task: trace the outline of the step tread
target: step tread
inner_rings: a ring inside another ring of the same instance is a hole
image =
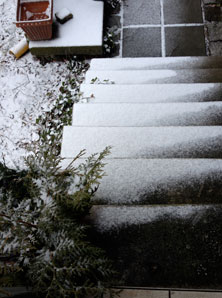
[[[157,103],[153,104],[149,103],[108,103],[86,104],[74,104],[73,113],[73,126],[139,126],[147,127],[150,126],[180,126],[193,125],[197,126],[206,125],[222,125],[222,102],[197,102],[192,103]]]
[[[203,205],[172,205],[164,206],[142,205],[123,206],[101,205],[93,206],[90,218],[96,226],[100,231],[108,231],[112,229],[117,229],[131,225],[139,225],[154,222],[159,218],[168,217],[176,219],[186,219],[192,217],[192,215],[197,213],[201,215],[208,210],[215,210],[222,205],[209,204]]]
[[[185,159],[107,159],[104,161],[105,165],[104,170],[106,174],[101,181],[101,183],[95,195],[95,201],[99,204],[130,205],[135,204],[139,205],[150,204],[187,204],[195,203],[199,204],[210,203],[222,203],[222,187],[221,183],[222,175],[222,159]],[[64,159],[62,165],[64,169],[71,161],[71,159]],[[85,159],[80,159],[75,162],[76,167],[80,163]]]
[[[222,157],[222,130],[221,126],[208,126],[166,127],[78,127],[66,126],[64,128],[62,148],[62,157],[71,158],[79,153],[82,149],[86,149],[87,155],[90,155],[96,152],[100,152],[107,146],[112,146],[112,152],[110,156],[113,158],[189,158],[218,158]]]
[[[187,69],[183,70],[179,69],[178,70],[168,69],[163,69],[159,70],[106,70],[102,71],[98,70],[89,70],[86,74],[85,83],[92,83],[93,80],[98,79],[100,83],[121,84],[139,84],[162,83],[211,83],[222,82],[222,69]]]
[[[157,84],[124,85],[112,84],[114,85],[102,84],[82,84],[80,89],[83,94],[83,97],[88,99],[88,101],[92,103],[107,102],[165,102],[181,102],[216,101],[216,100],[220,101],[222,98],[222,83],[208,83],[202,84],[194,83],[192,84]]]
[[[102,70],[106,69],[123,69],[121,70],[128,69],[168,69],[172,68],[176,69],[199,68],[204,69],[222,67],[222,57],[192,57],[165,57],[164,58],[160,57],[150,58],[152,57],[140,58],[96,58],[91,60],[90,69]]]

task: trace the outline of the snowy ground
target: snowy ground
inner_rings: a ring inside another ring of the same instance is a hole
[[[36,131],[35,119],[45,111],[49,110],[58,93],[59,87],[61,83],[64,79],[67,73],[67,67],[66,62],[58,62],[48,63],[44,66],[35,58],[29,53],[25,54],[21,59],[17,60],[9,53],[9,49],[22,39],[24,35],[22,30],[17,28],[13,23],[15,20],[16,4],[17,0],[0,0],[0,93],[0,162],[4,158],[8,166],[14,166],[14,164],[23,164],[22,156],[27,154],[27,145],[37,138]]]

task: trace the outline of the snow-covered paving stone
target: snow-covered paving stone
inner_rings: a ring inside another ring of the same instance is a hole
[[[114,158],[222,158],[222,130],[221,126],[198,126],[176,127],[79,127],[65,126],[63,133],[63,141],[61,155],[66,158],[71,158],[76,156],[82,149],[86,149],[87,155],[102,151],[107,146],[112,146],[111,157]]]
[[[97,228],[100,232],[105,232],[109,231],[113,229],[119,229],[124,228],[128,226],[135,225],[140,225],[154,222],[155,221],[164,217],[167,217],[173,219],[187,219],[191,218],[194,214],[198,213],[198,216],[201,217],[209,210],[216,210],[219,206],[211,205],[200,206],[196,205],[174,206],[152,206],[145,205],[141,206],[94,206],[92,209],[90,218],[93,223]]]
[[[3,17],[1,18],[0,35],[0,84],[1,88],[0,93],[0,160],[4,157],[5,161],[8,166],[14,166],[14,162],[23,164],[22,156],[27,155],[27,147],[32,141],[36,141],[37,137],[36,130],[36,118],[44,112],[49,110],[57,97],[60,84],[65,78],[67,74],[67,63],[54,61],[53,63],[49,63],[44,66],[29,53],[26,54],[18,60],[15,60],[13,56],[9,54],[9,49],[24,37],[24,32],[13,24],[15,20],[16,0],[7,1],[3,0],[0,4],[0,12]]]
[[[160,70],[116,70],[118,71],[110,70],[106,70],[102,71],[98,70],[89,70],[86,75],[86,79],[85,82],[89,84],[96,80],[100,83],[107,83],[105,82],[116,84],[139,84],[162,83],[211,83],[222,82],[222,69],[208,69],[207,71],[204,69],[190,69],[170,70],[162,69]]]
[[[139,104],[116,103],[94,104],[74,104],[73,115],[73,121],[72,126],[132,126],[136,127],[161,126],[187,126],[191,125],[195,126],[208,125],[222,125],[222,102],[206,102],[198,103],[167,103],[145,104],[147,103]]]
[[[102,58],[92,59],[90,66],[90,70],[133,70],[140,69],[138,70],[153,69],[181,69],[196,68],[205,69],[222,67],[222,57],[205,57],[166,57],[162,58],[158,57],[124,58],[114,58],[116,59]]]
[[[185,102],[220,101],[222,98],[222,83],[204,83],[196,84],[158,84],[158,86],[155,84],[125,85],[111,84],[113,85],[105,84],[81,84],[81,92],[83,93],[83,97],[87,99],[91,103],[122,102],[130,103],[131,102],[137,103],[158,102]]]

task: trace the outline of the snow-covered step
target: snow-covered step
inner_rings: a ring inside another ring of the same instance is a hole
[[[201,218],[207,211],[212,210],[216,211],[221,205],[214,205],[208,204],[206,205],[182,205],[174,206],[176,205],[166,206],[142,205],[123,206],[103,205],[92,206],[91,212],[90,219],[99,231],[103,232],[107,232],[113,230],[120,230],[123,228],[133,226],[140,226],[144,224],[153,223],[163,218],[178,219],[187,219],[191,218],[198,213]]]
[[[92,208],[91,219],[91,223],[94,227],[91,236],[106,252],[108,256],[112,258],[116,269],[120,277],[117,282],[119,286],[126,285],[134,289],[135,295],[132,291],[128,291],[124,296],[124,291],[120,293],[120,298],[221,298],[222,293],[208,290],[196,290],[190,291],[188,287],[217,288],[221,289],[221,276],[221,249],[222,244],[221,235],[222,230],[221,226],[222,208],[218,206],[207,205],[203,206],[170,206],[159,208],[158,206],[154,207],[144,205],[140,207],[136,206],[129,207],[121,206],[100,206]],[[144,287],[159,288],[157,292],[146,292]],[[186,290],[179,292],[174,289],[175,285],[186,288]],[[166,286],[171,287],[171,291],[165,294],[163,290]],[[219,281],[216,286],[215,280]]]
[[[74,158],[82,149],[86,149],[87,155],[102,151],[107,146],[112,146],[111,158],[222,158],[222,126],[198,126],[176,127],[79,127],[65,126],[63,133],[63,141],[61,155],[66,158]]]
[[[90,70],[134,70],[141,69],[139,70],[152,69],[182,69],[197,68],[201,69],[218,68],[222,68],[222,57],[216,57],[210,56],[212,57],[168,57],[162,58],[158,57],[154,58],[114,58],[116,59],[103,58],[91,59]]]
[[[222,82],[222,69],[198,69],[168,70],[164,69],[162,70],[116,70],[118,71],[110,70],[103,70],[105,71],[95,70],[96,71],[91,70],[87,71],[86,76],[85,83],[89,84],[94,82],[98,83],[117,84],[139,84],[162,83],[211,83]]]
[[[101,183],[95,195],[95,202],[99,204],[124,205],[141,204],[188,204],[195,203],[199,204],[204,203],[222,203],[222,186],[221,182],[222,176],[222,159],[194,159],[107,159],[103,162],[106,164],[104,168],[106,175],[102,178]],[[64,169],[73,160],[71,159],[64,159],[62,165]],[[84,161],[84,159],[76,160],[76,165]]]
[[[115,84],[111,85],[105,84],[81,84],[81,90],[84,98],[88,98],[89,103],[123,102],[130,103],[132,102],[137,103],[160,102],[187,102],[218,101],[222,100],[222,83],[204,83],[196,84],[157,84],[124,85],[119,85]]]
[[[222,102],[195,102],[193,103],[159,103],[153,104],[141,103],[137,104],[131,103],[130,104],[126,103],[84,104],[74,104],[73,113],[73,126],[133,126],[137,127],[160,126],[193,126],[216,125],[222,125]]]

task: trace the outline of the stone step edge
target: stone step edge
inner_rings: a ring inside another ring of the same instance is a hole
[[[222,298],[222,291],[218,289],[198,289],[186,288],[188,289],[182,288],[177,288],[145,287],[140,287],[120,286],[112,286],[111,289],[113,292],[117,292],[119,298],[129,298],[127,297],[135,298],[141,297],[164,298],[178,297],[189,298],[195,298],[198,294],[198,297],[211,298]],[[103,296],[103,298],[109,298],[109,294]]]
[[[222,205],[215,204],[201,205],[189,205],[184,205],[176,206],[172,205],[164,206],[157,206],[143,205],[139,206],[135,205],[131,206],[126,206],[98,205],[94,205],[91,210],[90,214],[87,218],[97,229],[103,232],[106,232],[113,229],[124,227],[132,225],[139,225],[154,222],[164,216],[170,216],[170,218],[179,218],[183,219],[188,218],[198,213],[198,218],[206,212],[206,211],[214,209],[215,211],[222,207]]]
[[[183,102],[175,103],[143,103],[104,103],[77,103],[73,105],[72,122],[72,126],[98,126],[96,127],[105,126],[137,126],[135,127],[144,126],[197,126],[222,125],[222,119],[220,120],[222,113],[222,102],[191,102],[181,103]]]
[[[122,68],[131,69],[165,69],[170,67],[168,66],[174,67],[174,69],[181,69],[198,68],[202,69],[211,68],[220,65],[222,66],[222,58],[219,56],[215,57],[211,56],[212,57],[206,56],[199,56],[195,57],[191,56],[187,56],[183,57],[146,57],[124,58],[96,58],[92,59],[90,64],[90,68],[95,70],[110,69],[124,69]]]
[[[172,206],[175,207],[188,207],[186,206],[198,207],[202,206],[203,207],[222,207],[222,201],[219,205],[219,203],[215,204],[209,203],[182,203],[178,204],[174,203],[164,204],[135,204],[135,203],[130,205],[124,204],[119,205],[117,204],[99,204],[93,203],[92,209],[93,208],[130,208],[145,208],[168,207]]]
[[[168,287],[143,287],[137,286],[139,287],[130,286],[124,285],[126,286],[117,286],[113,285],[112,288],[113,289],[121,289],[138,290],[151,290],[156,291],[154,290],[160,291],[164,290],[169,291],[175,291],[188,292],[192,291],[197,292],[210,292],[208,293],[215,292],[222,293],[222,289],[210,288],[186,288]]]
[[[159,161],[163,160],[164,161],[168,160],[169,161],[189,161],[193,160],[201,162],[204,160],[208,160],[206,161],[212,160],[216,161],[214,160],[222,161],[222,158],[138,158],[115,158],[105,157],[104,159],[105,163],[110,162],[113,160],[139,160],[143,161],[146,160]],[[61,157],[62,159],[60,163],[60,166],[62,170],[67,168],[66,167],[75,159],[75,155],[73,158],[67,157]],[[78,165],[83,162],[87,159],[87,155],[82,157],[79,157],[76,163]]]
[[[61,154],[62,157],[71,158],[79,153],[82,149],[86,149],[86,153],[88,156],[96,152],[100,152],[108,146],[114,147],[111,151],[111,157],[114,158],[129,158],[128,159],[136,157],[159,158],[199,158],[222,158],[222,155],[219,155],[220,149],[220,145],[222,141],[221,128],[222,126],[218,125],[219,126],[177,126],[143,127],[115,127],[111,126],[107,127],[64,126],[62,147]],[[127,142],[132,142],[127,151],[125,148]],[[193,156],[191,151],[197,149]],[[140,142],[140,146],[138,149],[137,142]],[[216,140],[214,146],[212,140]],[[76,143],[75,147],[72,146]]]
[[[86,72],[85,81],[86,83],[90,83],[115,84],[144,84],[173,83],[217,83],[222,82],[222,68],[213,68],[208,70],[202,69],[184,69],[186,70],[179,69],[147,70],[97,70],[89,70]]]
[[[129,103],[133,102],[142,103],[150,102],[150,103],[173,102],[198,102],[221,101],[222,87],[222,83],[185,83],[151,84],[131,84],[133,85],[125,84],[93,84],[83,83],[80,88],[81,102],[89,102],[93,103],[100,102],[108,102],[112,103],[119,102],[125,102]]]

